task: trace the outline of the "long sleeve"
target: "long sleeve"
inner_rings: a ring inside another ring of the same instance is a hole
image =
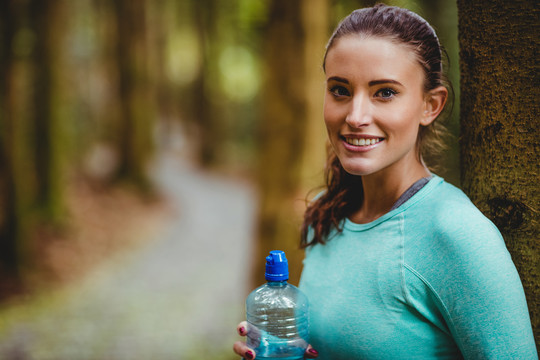
[[[385,360],[404,359],[498,359],[535,360],[537,355],[527,305],[520,279],[499,231],[470,201],[463,192],[435,176],[421,190],[399,207],[368,224],[355,224],[345,218],[342,231],[334,231],[325,245],[318,244],[307,250],[300,287],[310,300],[310,343],[318,350],[320,360],[363,359]]]
[[[496,227],[475,208],[456,204],[456,208],[452,208],[452,203],[441,212],[437,211],[432,212],[434,238],[431,239],[429,251],[425,251],[422,258],[414,257],[417,266],[411,266],[411,273],[425,283],[445,320],[449,330],[465,359],[538,359],[526,300],[520,279],[503,239]]]

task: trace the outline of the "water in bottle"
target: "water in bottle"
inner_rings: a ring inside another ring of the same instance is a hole
[[[246,301],[246,312],[248,324],[247,345],[255,351],[257,359],[272,359],[293,360],[302,359],[309,342],[308,298],[296,287],[287,283],[288,277],[288,264],[284,251],[274,250],[266,259],[266,271],[265,275],[267,283],[254,290],[248,297]]]

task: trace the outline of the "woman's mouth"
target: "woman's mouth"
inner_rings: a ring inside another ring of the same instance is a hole
[[[345,137],[344,140],[347,144],[355,146],[367,146],[376,144],[383,140],[383,138],[357,138]]]

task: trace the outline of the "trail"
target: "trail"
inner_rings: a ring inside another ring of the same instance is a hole
[[[157,186],[168,200],[175,214],[147,245],[136,251],[128,251],[112,258],[79,283],[60,293],[35,301],[26,308],[24,304],[10,316],[8,327],[0,321],[0,329],[6,329],[0,336],[0,359],[15,360],[88,360],[112,359],[116,360],[181,359],[236,359],[232,354],[232,344],[236,339],[235,326],[243,317],[243,304],[249,289],[246,268],[251,251],[255,210],[254,193],[250,187],[225,178],[204,173],[175,156],[164,154],[159,159],[153,172]]]

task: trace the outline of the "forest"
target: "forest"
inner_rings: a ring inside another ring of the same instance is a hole
[[[269,249],[282,248],[290,254],[293,283],[298,281],[303,253],[298,247],[298,231],[307,198],[312,197],[323,182],[326,136],[322,116],[324,81],[321,64],[327,39],[338,22],[355,8],[373,5],[377,1],[359,0],[8,0],[0,5],[0,312],[45,294],[72,286],[111,256],[127,249],[147,246],[149,234],[162,225],[171,212],[156,182],[156,164],[171,157],[193,169],[253,188],[253,235],[250,239],[249,258],[262,259]],[[392,0],[384,3],[408,8],[422,15],[434,26],[445,49],[448,77],[453,86],[453,108],[445,124],[452,136],[437,173],[464,190],[476,204],[501,229],[523,281],[536,335],[539,327],[538,230],[538,105],[534,95],[538,77],[534,60],[538,55],[538,8],[534,1],[481,1],[470,4],[465,0]],[[248,289],[262,281],[259,261],[248,262],[246,282]],[[1,345],[10,326],[0,321],[0,356],[6,349]],[[232,354],[207,353],[215,358],[230,359]],[[28,358],[49,358],[26,349]],[[219,248],[216,241],[207,243],[210,249]],[[109,358],[103,355],[79,358]],[[180,358],[191,359],[186,351]]]

